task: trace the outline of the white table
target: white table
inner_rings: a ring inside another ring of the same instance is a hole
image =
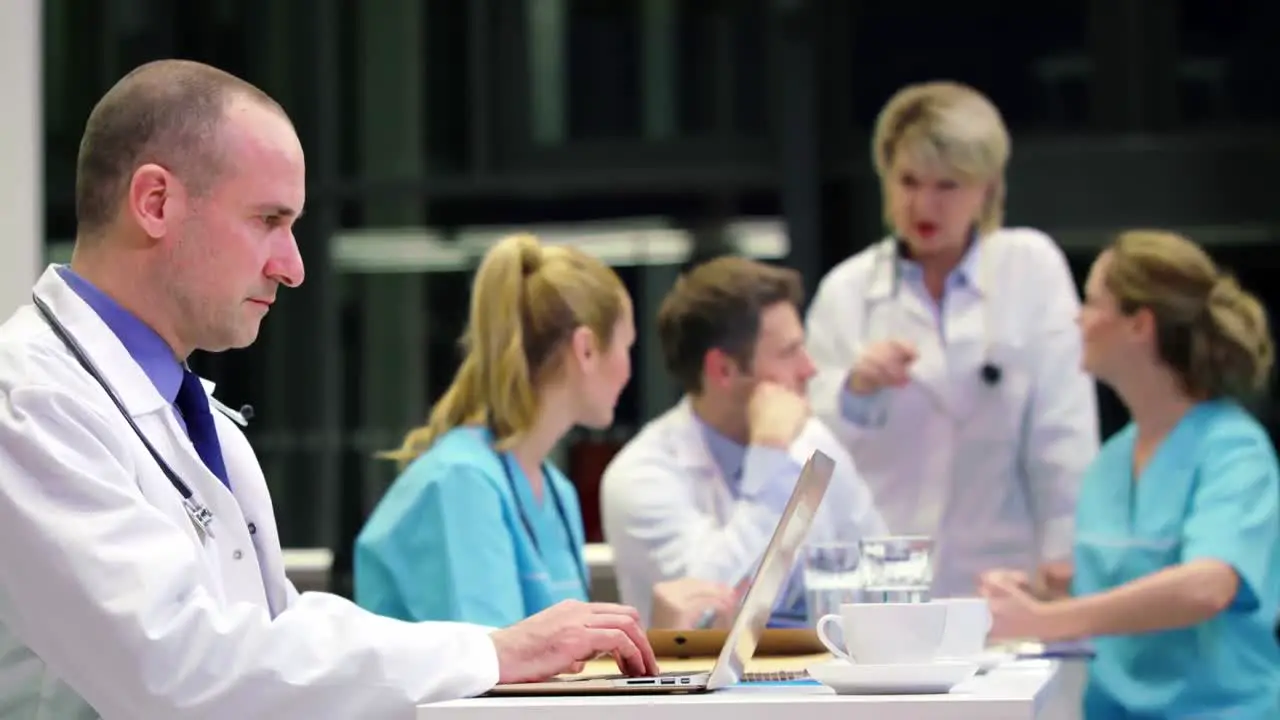
[[[327,591],[329,587],[333,553],[328,548],[286,548],[282,551],[285,564],[286,575],[295,585],[299,592],[312,591]]]
[[[612,547],[606,543],[589,543],[584,546],[584,559],[593,575],[599,573],[612,580],[614,576],[614,553]]]
[[[614,564],[614,554],[611,546],[604,543],[588,543],[584,549],[584,558],[589,570],[591,582],[590,599],[594,601],[615,602],[619,600],[616,579],[616,574]]]
[[[418,706],[417,720],[622,720],[759,720],[802,717],[806,720],[846,720],[857,717],[893,720],[1030,720],[1043,717],[1058,690],[1059,665],[1054,662],[1039,660],[1009,664],[961,684],[945,695],[884,696],[838,696],[823,686],[737,688],[699,695],[658,695],[478,698]]]

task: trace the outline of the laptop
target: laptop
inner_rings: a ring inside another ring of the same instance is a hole
[[[715,663],[710,671],[661,673],[652,677],[630,677],[623,675],[601,675],[558,677],[546,681],[497,685],[484,695],[493,696],[702,693],[734,685],[743,680],[746,662],[753,657],[764,633],[773,608],[793,569],[829,484],[834,468],[834,460],[816,450],[805,464],[742,601]]]

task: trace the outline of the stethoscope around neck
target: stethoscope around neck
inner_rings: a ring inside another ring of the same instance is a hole
[[[549,573],[551,568],[546,555],[542,550],[533,526],[525,510],[511,465],[510,455],[495,448],[494,452],[502,467],[521,524],[535,551],[542,560]],[[545,460],[541,465],[544,493],[553,503],[567,539],[572,547],[576,542],[565,507],[559,493],[555,489],[549,465]],[[573,553],[575,570],[578,576],[584,596],[590,597],[590,585],[578,553]],[[486,425],[495,443],[498,436],[495,425],[490,421]]]
[[[32,298],[35,307],[46,323],[83,368],[106,393],[172,485],[181,495],[184,508],[196,529],[203,537],[214,538],[211,528],[214,517],[209,508],[198,500],[190,488],[161,456],[133,419],[111,385],[67,327],[60,321],[52,310],[37,294],[33,293]],[[237,422],[244,423],[243,417]]]
[[[880,248],[866,288],[874,287],[877,272],[889,272],[890,289],[888,301],[893,304],[895,310],[900,310],[900,297],[903,261],[911,258],[905,242],[893,235]],[[992,335],[993,319],[990,298],[983,296],[980,300],[983,307],[983,353],[978,375],[984,385],[991,388],[998,386],[1003,378],[1003,367],[994,360]],[[978,263],[978,287],[984,293],[989,291],[987,272],[990,265],[989,248],[983,248]],[[871,306],[870,297],[864,295],[864,308],[861,338],[863,346],[867,345],[870,338],[870,320]],[[981,238],[975,233],[971,243],[981,242]]]

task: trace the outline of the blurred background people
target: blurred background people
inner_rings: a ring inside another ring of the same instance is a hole
[[[935,82],[905,87],[890,99],[877,119],[872,145],[890,235],[839,264],[823,278],[808,314],[808,348],[819,371],[809,387],[814,408],[846,446],[872,490],[877,506],[894,533],[932,536],[935,540],[934,596],[973,595],[981,571],[996,565],[1030,570],[1041,563],[1069,558],[1076,493],[1080,474],[1097,451],[1098,425],[1094,385],[1079,367],[1078,293],[1063,253],[1048,235],[1030,228],[1002,228],[1010,138],[998,110],[980,92],[955,82]]]
[[[357,538],[355,560],[355,601],[382,615],[415,620],[455,620],[502,627],[566,599],[586,600],[589,592],[581,509],[575,488],[546,456],[573,426],[609,427],[620,392],[630,377],[630,348],[635,336],[630,298],[614,270],[574,247],[544,247],[531,235],[514,235],[497,243],[482,260],[474,279],[469,323],[463,342],[466,354],[451,386],[435,406],[426,425],[409,432],[400,448],[386,455],[401,464],[402,472],[377,506]]]
[[[602,476],[601,509],[605,538],[613,548],[620,597],[648,617],[650,587],[659,582],[685,576],[736,586],[753,572],[772,535],[805,461],[814,450],[821,450],[836,460],[836,469],[820,513],[808,535],[810,542],[857,541],[860,537],[887,532],[852,459],[826,427],[811,415],[805,393],[814,368],[804,345],[804,330],[800,315],[804,295],[798,272],[738,257],[720,257],[688,271],[664,299],[656,322],[666,365],[687,393],[678,404],[646,425],[615,457]],[[775,607],[774,622],[806,623],[804,587],[797,576]]]
[[[990,571],[982,584],[994,614],[993,635],[1057,640],[1092,638],[1098,655],[1090,665],[1084,709],[1087,720],[1140,717],[1280,718],[1280,649],[1272,630],[1280,608],[1280,471],[1270,437],[1244,406],[1266,387],[1273,364],[1273,343],[1266,313],[1258,300],[1220,270],[1204,251],[1184,237],[1164,232],[1136,231],[1123,234],[1096,261],[1087,280],[1085,304],[1079,319],[1086,370],[1119,394],[1133,420],[1107,441],[1086,474],[1080,493],[1070,598],[1038,596],[1025,574],[1007,570]]]

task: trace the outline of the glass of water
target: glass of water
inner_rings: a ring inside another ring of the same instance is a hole
[[[861,585],[859,577],[860,549],[858,543],[816,543],[805,546],[803,576],[806,598],[806,606],[809,625],[813,627],[822,616],[829,614],[839,614],[841,604],[857,602]]]
[[[865,538],[859,542],[860,560],[861,602],[928,602],[930,598],[929,590],[933,579],[933,560],[934,540],[926,536],[895,536],[893,537]]]

